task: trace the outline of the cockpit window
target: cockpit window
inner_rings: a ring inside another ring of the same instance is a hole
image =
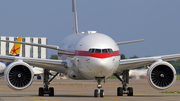
[[[106,49],[102,49],[102,53],[108,53],[108,50]]]
[[[88,54],[95,53],[109,53],[113,54],[113,50],[111,49],[89,49]]]
[[[95,51],[95,49],[89,49],[88,54],[94,53]]]
[[[109,53],[113,54],[113,50],[112,49],[108,49]]]
[[[95,49],[95,53],[101,53],[101,49]]]

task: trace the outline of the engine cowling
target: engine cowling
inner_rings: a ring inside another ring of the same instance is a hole
[[[156,89],[163,90],[168,88],[171,87],[176,80],[176,72],[174,68],[170,63],[163,61],[159,60],[161,61],[158,61],[152,64],[148,70],[147,75],[147,79],[149,83],[152,87]]]
[[[21,90],[25,89],[31,85],[32,83],[33,77],[34,75],[31,67],[26,63],[21,60],[17,60],[19,61],[13,62],[10,64],[8,66],[5,70],[4,75],[5,73],[4,77],[5,75],[5,81],[8,86],[9,87],[14,90]]]

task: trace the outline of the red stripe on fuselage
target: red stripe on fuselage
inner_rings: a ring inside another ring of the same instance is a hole
[[[76,49],[75,56],[87,56],[97,58],[101,58],[102,59],[111,57],[116,56],[120,56],[120,52],[118,51],[113,51],[113,54],[109,53],[94,53],[88,54],[88,51],[77,51]]]

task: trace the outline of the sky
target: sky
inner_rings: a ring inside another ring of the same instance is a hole
[[[145,41],[143,42],[128,44],[119,46],[120,50],[120,53],[124,54],[127,58],[135,55],[140,57],[165,55],[174,54],[180,53],[180,4],[180,0],[76,0],[77,8],[77,13],[79,29],[79,32],[86,32],[92,30],[105,34],[111,37],[116,42],[130,41],[131,40],[145,39]],[[73,33],[72,26],[73,25],[72,18],[72,5],[71,0],[0,0],[0,36],[11,36],[18,37],[16,36],[31,37],[48,37],[48,44],[53,45],[59,46],[61,41],[67,36]],[[57,54],[57,51],[48,49],[48,58],[53,54]]]

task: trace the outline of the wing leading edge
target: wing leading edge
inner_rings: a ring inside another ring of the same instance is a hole
[[[39,44],[33,43],[23,42],[19,42],[6,40],[0,40],[0,41],[5,42],[15,43],[27,45],[40,47],[52,49],[65,52],[69,52],[74,53],[73,51],[61,49],[60,50],[59,46],[51,45]]]
[[[15,62],[13,61],[21,60],[29,64],[30,65],[46,69],[60,72],[64,73],[65,71],[68,67],[68,62],[65,60],[60,60],[44,59],[32,58],[20,57],[12,56],[0,55],[0,60],[2,60],[8,62]]]
[[[137,40],[129,41],[121,42],[117,42],[117,45],[121,45],[126,44],[139,42],[146,41],[143,39],[139,40]]]
[[[142,66],[147,66],[159,60],[168,61],[179,59],[180,59],[180,54],[175,54],[171,55],[165,55],[161,56],[147,57],[141,58],[129,59],[125,59],[121,60],[118,68],[116,72],[119,72],[124,70],[131,69]]]

